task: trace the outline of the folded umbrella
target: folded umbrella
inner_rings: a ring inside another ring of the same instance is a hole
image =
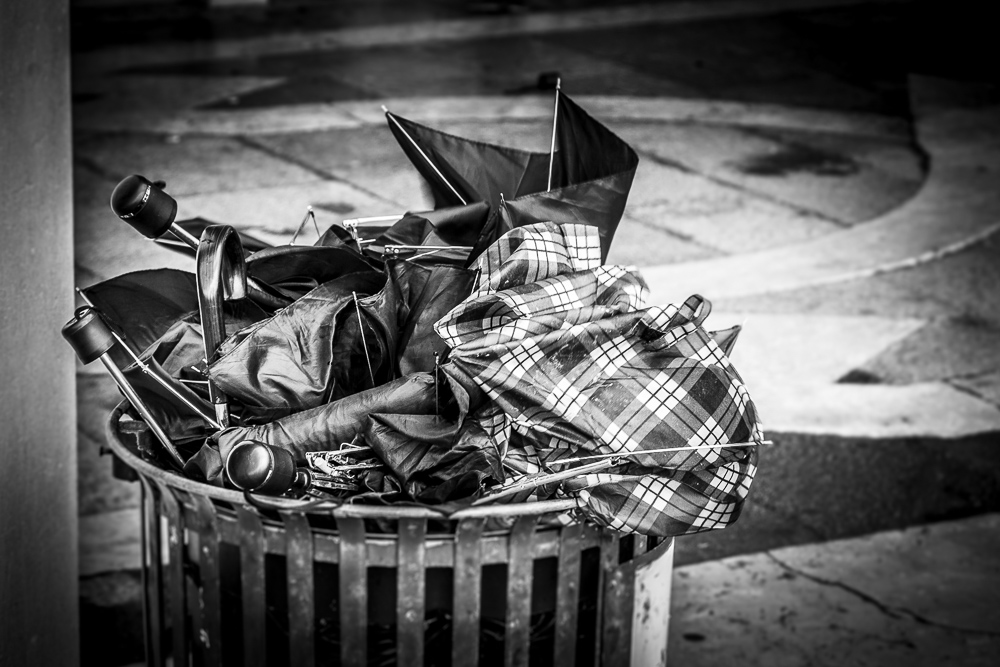
[[[226,339],[209,366],[210,377],[223,393],[240,403],[244,416],[264,421],[315,407],[388,381],[396,376],[394,360],[396,329],[394,318],[395,306],[384,303],[394,295],[385,291],[386,277],[381,272],[353,272],[323,284],[269,318]]]
[[[83,298],[98,310],[135,350],[142,351],[152,346],[179,322],[199,322],[199,310],[195,274],[172,269],[132,271],[79,290]],[[227,334],[268,317],[268,313],[251,300],[243,300],[235,302],[226,302],[225,309]]]
[[[598,231],[593,226],[541,223],[513,229],[478,259],[483,278],[468,299],[437,323],[436,330],[451,347],[450,363],[473,379],[505,413],[514,431],[533,447],[543,468],[563,464],[569,457],[606,456],[610,474],[639,476],[634,484],[617,477],[594,477],[586,498],[623,498],[628,501],[586,502],[585,509],[601,522],[645,534],[664,535],[723,527],[736,519],[755,471],[755,457],[742,444],[763,442],[756,408],[724,351],[701,326],[711,307],[697,295],[681,305],[640,309],[647,289],[635,270],[600,264]]]
[[[280,447],[292,453],[299,464],[306,462],[306,453],[340,449],[342,443],[351,442],[364,427],[368,416],[374,413],[403,414],[435,414],[437,398],[434,379],[430,374],[420,373],[400,378],[317,407],[299,412],[264,424],[229,428],[215,434],[202,447],[185,469],[190,475],[211,481],[217,479],[222,470],[223,463],[233,447],[243,440],[253,440]]]

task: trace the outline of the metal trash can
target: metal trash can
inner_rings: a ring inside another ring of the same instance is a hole
[[[288,509],[264,510],[248,505],[242,493],[196,482],[162,469],[139,456],[139,440],[150,435],[125,413],[125,402],[111,413],[106,432],[112,452],[137,474],[142,487],[144,618],[147,665],[172,667],[229,665],[309,667],[315,665],[450,665],[454,667],[497,665],[603,665],[607,667],[665,665],[673,551],[673,541],[627,535],[594,526],[538,520],[565,512],[573,502],[561,500],[466,509],[449,517],[422,507],[345,505],[333,510],[303,512],[287,500]]]

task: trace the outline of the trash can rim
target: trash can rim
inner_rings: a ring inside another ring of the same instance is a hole
[[[345,517],[399,519],[403,518],[453,520],[499,517],[512,517],[553,513],[564,513],[578,506],[575,498],[471,507],[451,514],[426,507],[361,505],[347,503],[335,506],[319,506],[312,509],[317,513]],[[154,465],[131,452],[121,439],[118,427],[119,421],[130,405],[126,399],[113,409],[105,426],[106,438],[111,449],[125,464],[143,476],[189,493],[197,494],[236,505],[246,505],[247,501],[241,492],[212,485],[187,478]],[[302,501],[285,498],[268,496],[267,501],[277,510],[301,510]]]

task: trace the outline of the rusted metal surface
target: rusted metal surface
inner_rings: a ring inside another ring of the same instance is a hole
[[[238,506],[236,510],[238,526],[240,530],[240,554],[243,630],[243,667],[265,667],[267,654],[266,649],[265,555],[263,529],[260,516],[254,508],[246,506]]]
[[[537,522],[537,516],[521,516],[515,523],[510,535],[507,590],[507,599],[505,641],[505,667],[528,667],[531,620],[532,581],[534,561],[532,551],[532,543]]]
[[[482,575],[481,552],[481,538],[484,528],[485,518],[470,518],[459,522],[455,534],[453,579],[454,583],[452,654],[452,667],[474,667],[479,661],[480,604]]]
[[[598,657],[602,655],[603,634],[602,629],[602,617],[599,611],[604,608],[605,582],[608,574],[618,566],[620,536],[617,532],[605,531],[600,534],[600,548],[597,593],[598,626],[594,634],[595,638],[594,655]]]
[[[630,645],[633,616],[633,591],[634,569],[633,561],[619,565],[606,573],[604,580],[601,665],[627,665],[629,661]]]
[[[673,539],[667,539],[634,561],[634,576],[631,587],[633,591],[632,628],[630,643],[630,663],[632,667],[666,667],[674,548]]]
[[[366,666],[367,646],[367,607],[368,603],[367,568],[365,534],[363,520],[358,518],[338,517],[337,524],[340,534],[339,594],[341,661],[345,667],[362,667]]]
[[[306,515],[294,512],[281,512],[285,527],[287,563],[286,561],[289,634],[290,664],[297,667],[313,667],[315,663],[315,603],[313,557],[313,536]]]
[[[398,527],[397,605],[397,650],[398,662],[405,659],[406,663],[419,666],[423,664],[424,656],[425,582],[425,540],[427,524],[425,519],[400,519]]]

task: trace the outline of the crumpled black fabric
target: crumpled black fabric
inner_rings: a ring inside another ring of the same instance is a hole
[[[351,273],[378,270],[378,263],[369,260],[356,250],[343,245],[329,246],[299,246],[283,245],[260,250],[248,258],[246,264],[248,274],[266,283],[284,295],[294,300],[303,296],[320,285]]]
[[[381,255],[387,246],[396,245],[419,246],[436,246],[432,253],[423,255],[438,263],[445,262],[466,265],[470,248],[475,244],[481,233],[490,211],[489,206],[484,200],[465,205],[449,207],[425,212],[408,212],[399,220],[374,238],[370,245],[366,245],[366,252]],[[419,251],[409,251],[408,255],[424,254]],[[443,250],[440,246],[450,246]]]
[[[187,463],[185,473],[195,478],[218,483],[227,457],[238,442],[250,439],[280,447],[291,452],[301,466],[306,463],[305,452],[337,450],[346,442],[370,446],[386,466],[394,482],[386,482],[386,470],[366,471],[360,478],[361,485],[374,494],[392,494],[402,490],[409,499],[436,504],[477,496],[485,487],[503,482],[504,474],[499,448],[480,422],[477,412],[485,407],[483,394],[470,379],[450,365],[442,365],[437,388],[430,373],[415,373],[339,401],[262,425],[230,428],[213,435]]]
[[[397,316],[399,338],[397,357],[398,367],[401,374],[434,370],[435,352],[443,362],[448,350],[447,345],[433,329],[433,324],[465,299],[470,293],[475,276],[473,272],[456,265],[444,264],[427,264],[409,261],[392,261],[385,264],[390,285],[386,288],[396,290],[395,299],[398,305]]]
[[[484,403],[485,396],[472,380],[451,363],[440,367],[438,391],[433,414],[371,414],[362,431],[363,442],[372,448],[391,471],[409,497],[419,502],[437,504],[478,496],[488,486],[504,482],[504,473],[500,448],[483,427],[481,411],[493,407]]]
[[[281,447],[292,453],[299,464],[306,464],[305,453],[313,451],[328,451],[340,448],[342,443],[351,442],[363,428],[368,415],[375,413],[406,414],[433,414],[435,409],[434,380],[430,374],[419,373],[406,376],[318,407],[293,414],[266,424],[230,428],[213,435],[187,464],[184,471],[198,479],[215,480],[221,472],[223,463],[234,445],[243,440],[250,439]]]
[[[416,501],[434,504],[464,498],[478,494],[488,485],[502,483],[504,476],[499,452],[494,442],[476,419],[464,419],[458,424],[433,415],[372,414],[367,421],[363,434],[364,442],[373,448],[400,482],[407,495]]]
[[[221,391],[241,404],[244,415],[264,421],[319,406],[392,379],[395,375],[394,367],[396,322],[381,320],[395,309],[379,307],[381,301],[392,296],[382,295],[386,282],[385,274],[369,271],[351,273],[323,284],[266,320],[225,340],[209,367],[211,377]],[[355,292],[359,299],[358,306],[354,300]]]

